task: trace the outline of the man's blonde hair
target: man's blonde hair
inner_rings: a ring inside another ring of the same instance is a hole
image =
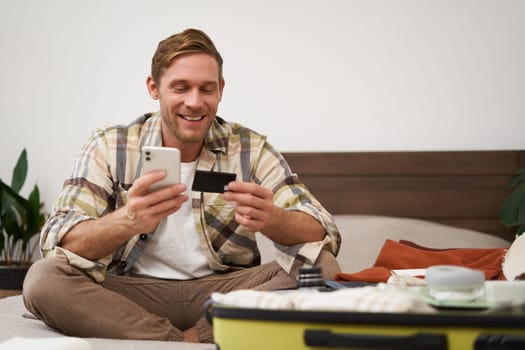
[[[217,50],[214,44],[207,34],[202,31],[197,29],[189,28],[180,33],[175,34],[159,42],[157,49],[152,59],[151,70],[151,75],[155,83],[159,85],[163,69],[168,67],[172,60],[176,57],[184,54],[193,53],[204,53],[209,55],[216,59],[219,67],[219,82],[222,82],[223,78],[222,71],[223,60],[220,54]]]

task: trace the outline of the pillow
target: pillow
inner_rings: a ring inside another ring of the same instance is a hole
[[[407,240],[422,246],[441,249],[450,248],[506,248],[510,246],[510,242],[498,237],[476,231],[454,227],[417,219],[393,217],[364,215],[337,215],[335,219],[342,237],[342,244],[338,258],[342,271],[351,273],[360,271],[373,265],[380,250],[387,239],[395,241]]]

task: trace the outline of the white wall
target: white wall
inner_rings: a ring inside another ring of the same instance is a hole
[[[27,188],[38,181],[48,208],[57,195],[64,177],[69,173],[73,157],[94,127],[117,122],[126,122],[144,112],[156,110],[156,104],[148,98],[145,87],[151,57],[159,40],[188,27],[204,28],[214,40],[225,60],[226,91],[218,113],[227,119],[238,121],[268,135],[270,141],[281,151],[421,150],[525,149],[525,0],[386,0],[382,1],[324,0],[207,1],[139,0],[0,0],[0,148],[0,178],[8,180],[19,152],[25,147],[29,151],[30,175]]]

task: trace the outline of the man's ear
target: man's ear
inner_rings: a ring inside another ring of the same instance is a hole
[[[150,74],[147,78],[146,83],[148,91],[149,94],[152,99],[156,100],[159,98],[157,86],[152,76]]]
[[[219,92],[220,92],[220,96],[219,101],[223,100],[222,99],[223,92],[225,84],[225,80],[223,78],[220,83]]]

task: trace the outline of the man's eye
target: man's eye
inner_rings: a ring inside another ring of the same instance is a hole
[[[189,89],[185,86],[176,86],[172,89],[177,93],[182,93],[187,91]]]

